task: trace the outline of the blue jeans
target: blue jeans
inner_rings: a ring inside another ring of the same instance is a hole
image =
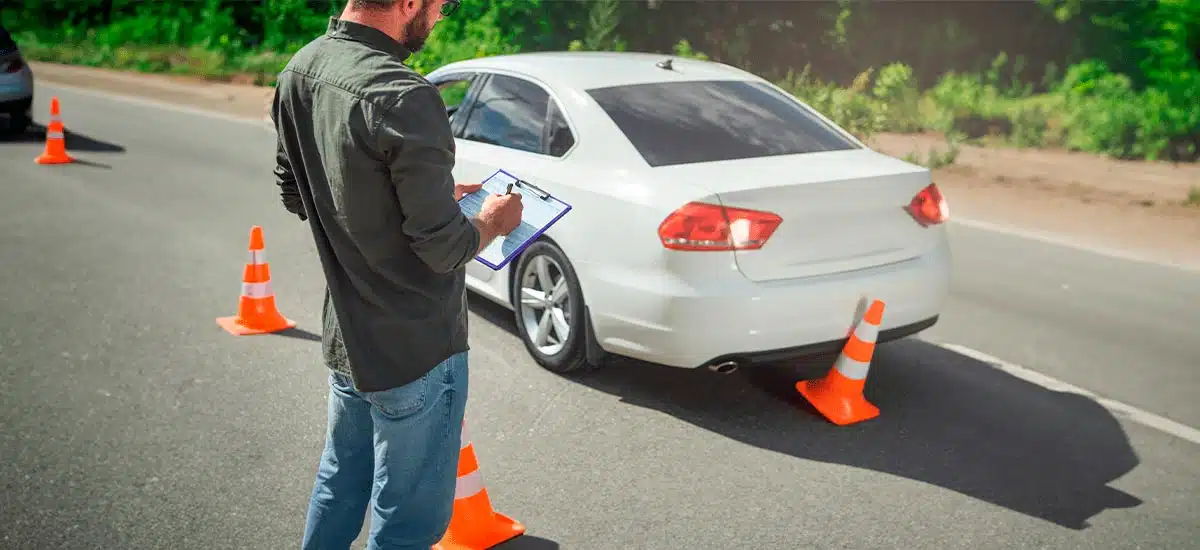
[[[346,550],[359,535],[370,503],[371,519],[368,550],[428,550],[445,534],[452,514],[463,417],[467,398],[468,380],[467,352],[449,358],[417,381],[387,391],[357,392],[347,376],[331,372],[327,436],[310,502],[302,547],[306,550]]]

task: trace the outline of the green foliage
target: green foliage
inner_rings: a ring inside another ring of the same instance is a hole
[[[620,20],[620,0],[596,0],[589,3],[588,19],[584,37],[581,42],[583,49],[590,51],[611,50],[621,51],[625,49],[624,44],[616,34]]]
[[[1069,69],[1058,90],[1066,100],[1064,120],[1069,147],[1125,158],[1161,158],[1196,161],[1200,153],[1200,50],[1200,0],[1131,0],[1124,2],[1083,2],[1079,0],[1039,0],[1063,20],[1086,18],[1090,23],[1087,41],[1094,45],[1091,56]]]
[[[920,108],[920,93],[911,68],[907,65],[900,63],[891,63],[881,68],[872,89],[872,96],[879,102],[884,127],[897,132],[911,132],[918,131],[922,128]]]
[[[535,50],[625,50],[669,52],[679,57],[718,61],[751,70],[772,80],[863,140],[878,132],[935,132],[949,137],[949,150],[914,159],[934,168],[954,161],[961,141],[1028,147],[1056,146],[1119,157],[1194,161],[1200,158],[1200,0],[1130,0],[1119,2],[1038,0],[1037,4],[984,7],[928,6],[920,3],[804,2],[759,4],[602,0],[491,0],[464,2],[455,14],[441,21],[424,49],[409,61],[421,73],[457,60]],[[341,12],[346,0],[6,0],[0,16],[31,59],[152,72],[166,72],[270,85],[293,51],[324,31],[329,17]],[[1031,54],[1041,73],[1029,72]],[[1047,49],[1059,52],[1054,58],[1039,53]]]
[[[873,70],[869,69],[858,75],[850,87],[842,88],[832,83],[822,81],[812,76],[810,67],[806,65],[799,74],[790,73],[777,84],[863,141],[883,129],[887,119],[886,108],[881,101],[869,93],[869,89]]]
[[[696,51],[687,39],[681,39],[673,46],[672,50],[675,55],[680,57],[704,61],[711,59],[708,55],[702,52]]]

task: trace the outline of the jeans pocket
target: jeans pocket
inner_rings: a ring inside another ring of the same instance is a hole
[[[362,392],[364,399],[377,409],[386,417],[393,420],[399,420],[420,412],[424,408],[430,394],[434,372],[430,371],[415,381],[396,388],[374,392]]]

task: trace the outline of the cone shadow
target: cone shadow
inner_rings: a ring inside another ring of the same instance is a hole
[[[557,550],[560,548],[559,544],[553,541],[535,536],[527,535],[523,535],[516,538],[492,547],[491,550]]]
[[[107,170],[111,170],[112,166],[108,164],[91,161],[75,157],[70,164],[103,169]]]
[[[872,470],[927,483],[1072,529],[1086,529],[1090,518],[1105,510],[1138,506],[1143,501],[1108,485],[1140,464],[1122,426],[1111,413],[1087,397],[1045,389],[970,358],[919,340],[907,339],[878,347],[866,386],[866,397],[883,411],[880,417],[841,428],[826,421],[794,390],[797,379],[819,377],[829,369],[834,357],[820,359],[800,367],[752,368],[725,376],[702,370],[678,369],[619,359],[594,372],[569,378],[575,382],[617,396],[625,403],[659,411],[699,427],[753,446],[800,458]],[[472,311],[506,330],[515,331],[511,314],[481,298],[472,300]]]
[[[97,139],[86,135],[74,132],[68,128],[64,131],[66,150],[71,154],[82,152],[115,153],[122,153],[127,150],[122,145]],[[13,136],[7,136],[2,140],[23,143],[39,143],[45,141],[46,129],[44,125],[35,123],[29,126],[24,133]],[[76,158],[74,162],[79,163],[80,159]]]
[[[284,337],[302,340],[320,342],[322,339],[321,335],[296,327],[272,333],[276,336]]]

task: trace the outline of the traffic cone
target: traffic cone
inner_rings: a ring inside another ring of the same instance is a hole
[[[237,316],[216,318],[217,324],[233,335],[249,335],[275,332],[296,327],[296,322],[286,318],[277,310],[273,291],[271,285],[269,266],[265,259],[263,232],[261,226],[253,226],[250,233],[249,244],[249,259],[245,266]]]
[[[476,456],[464,422],[462,431],[453,514],[447,532],[431,550],[485,550],[523,534],[526,530],[522,524],[498,512],[493,509],[480,473]]]
[[[840,426],[865,421],[879,416],[880,412],[876,406],[867,401],[863,393],[885,305],[881,300],[874,300],[851,334],[843,350],[826,376],[821,379],[797,382],[796,390],[825,417],[833,423]]]
[[[73,162],[73,158],[67,153],[65,143],[65,129],[60,118],[60,106],[58,97],[52,97],[50,107],[50,121],[47,126],[44,152],[33,161],[37,164],[45,165],[54,164],[65,164]]]

